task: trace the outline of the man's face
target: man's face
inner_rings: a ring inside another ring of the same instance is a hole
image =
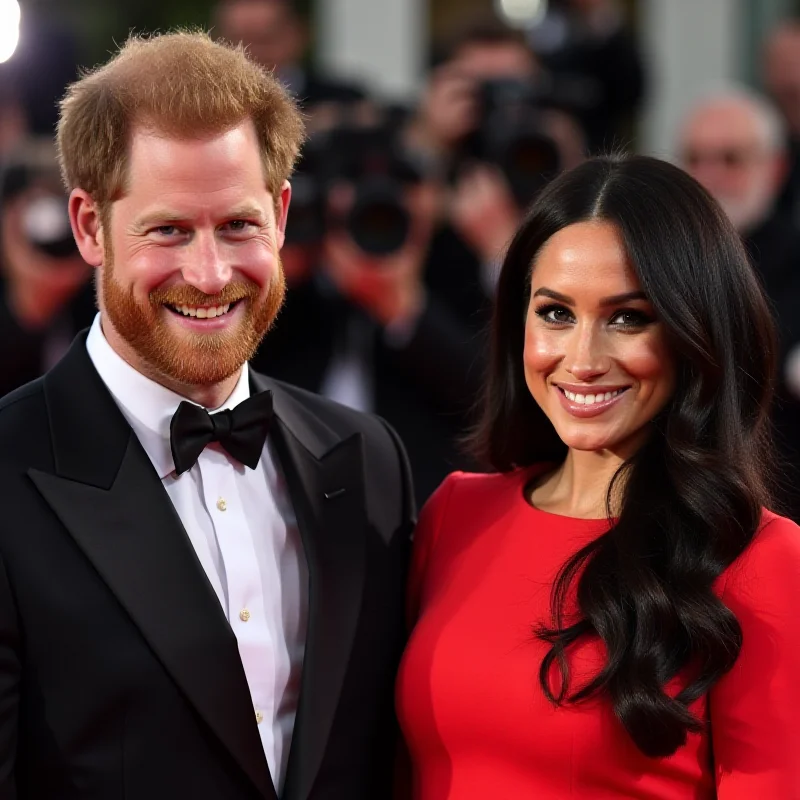
[[[502,79],[528,80],[537,76],[538,68],[535,57],[523,44],[509,42],[496,44],[482,43],[469,44],[462,47],[453,62],[458,71],[472,80],[479,82]]]
[[[303,54],[305,42],[300,24],[293,16],[285,0],[234,0],[221,7],[219,19],[221,34],[230,41],[243,44],[252,58],[263,66],[280,70],[300,60]]]
[[[111,344],[138,370],[175,388],[215,384],[233,375],[252,355],[277,314],[284,297],[284,280],[278,252],[282,245],[290,192],[287,182],[279,199],[277,220],[273,196],[266,187],[255,131],[250,121],[212,138],[183,141],[139,128],[132,137],[127,192],[111,205],[110,218],[103,226],[104,259],[98,275],[98,295],[105,333]]]
[[[683,168],[706,188],[723,208],[737,229],[744,231],[760,223],[769,212],[780,186],[781,172],[781,157],[766,146],[765,135],[755,112],[740,103],[721,103],[697,111],[688,121],[683,131],[681,159]]]

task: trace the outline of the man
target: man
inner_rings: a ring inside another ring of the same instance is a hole
[[[574,119],[545,102],[547,82],[540,63],[527,44],[523,34],[496,22],[478,23],[464,28],[450,43],[441,63],[430,73],[419,107],[405,130],[405,144],[417,159],[453,179],[453,189],[447,209],[448,222],[436,235],[430,261],[429,284],[448,293],[460,317],[469,319],[488,314],[501,259],[527,207],[541,186],[539,169],[550,159],[525,147],[523,156],[513,160],[510,142],[500,149],[496,144],[516,126],[522,139],[529,138],[532,128],[555,147],[560,168],[567,169],[577,165],[584,158],[584,138]],[[529,107],[523,115],[510,86],[530,89]],[[509,104],[504,114],[487,116],[486,101],[500,105]],[[483,143],[476,146],[476,139],[491,138],[493,150],[511,149],[504,154],[496,152],[489,156]],[[483,95],[490,85],[501,91],[492,92],[493,102]],[[512,175],[516,178],[517,190],[512,185]],[[488,130],[487,119],[494,122]]]
[[[55,369],[0,402],[0,494],[5,510],[0,532],[0,797],[33,800],[166,798],[323,800],[389,797],[395,743],[391,688],[403,640],[403,584],[414,502],[402,447],[384,422],[249,371],[246,363],[281,306],[284,284],[279,260],[291,190],[287,180],[303,133],[298,111],[280,84],[244,56],[198,33],[130,40],[108,64],[72,85],[63,103],[58,138],[74,236],[85,261],[96,268],[100,315]]]
[[[777,200],[786,172],[787,157],[783,122],[779,114],[766,99],[745,89],[734,89],[711,95],[698,103],[684,121],[680,146],[682,164],[718,201],[742,236],[775,310],[781,338],[781,380],[774,418],[777,436],[787,463],[786,512],[800,519],[800,499],[797,487],[800,482],[800,403],[787,391],[786,368],[788,354],[800,341],[800,232],[789,214],[776,208]]]

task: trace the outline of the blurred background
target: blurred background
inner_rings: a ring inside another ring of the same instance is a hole
[[[103,62],[131,32],[145,33],[192,25],[224,40],[242,43],[294,92],[307,114],[309,138],[298,166],[283,261],[290,289],[285,309],[254,360],[255,368],[358,408],[379,413],[393,425],[408,447],[420,502],[452,468],[474,468],[459,446],[479,394],[493,292],[503,253],[526,207],[546,181],[595,152],[632,151],[664,157],[688,170],[718,199],[745,241],[774,307],[781,333],[781,378],[774,418],[784,465],[783,509],[798,518],[800,475],[800,0],[136,0],[0,0],[0,396],[53,366],[95,312],[91,274],[73,246],[52,144],[58,99],[79,71]]]

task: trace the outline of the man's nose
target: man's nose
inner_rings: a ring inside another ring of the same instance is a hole
[[[213,234],[208,236],[198,234],[186,253],[187,263],[182,270],[182,276],[186,282],[205,294],[212,295],[219,294],[230,281],[232,276],[232,269],[228,260],[220,251],[219,245]]]

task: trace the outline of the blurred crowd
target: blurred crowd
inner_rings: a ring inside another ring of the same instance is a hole
[[[308,118],[308,138],[295,176],[283,263],[289,288],[286,305],[254,360],[255,369],[384,417],[402,437],[410,456],[420,502],[454,469],[473,467],[459,446],[481,387],[486,325],[502,255],[532,198],[551,177],[596,152],[635,148],[635,124],[647,87],[643,58],[615,0],[564,0],[550,3],[548,14],[535,28],[522,32],[493,19],[476,20],[437,44],[416,107],[381,104],[363,86],[331,79],[309,67],[307,24],[289,0],[219,0],[208,23],[218,37],[244,44],[254,58],[274,71],[299,99]],[[774,306],[781,333],[781,383],[775,423],[786,464],[787,502],[796,517],[800,508],[791,491],[800,480],[800,25],[789,21],[771,33],[763,48],[763,95],[742,87],[717,87],[694,106],[675,135],[678,161],[720,202],[744,238]],[[91,273],[73,246],[52,140],[57,98],[77,71],[69,40],[40,25],[38,52],[22,50],[6,65],[0,65],[0,395],[41,374],[61,356],[75,333],[89,324],[95,311]],[[29,79],[45,55],[50,59],[49,83]]]

